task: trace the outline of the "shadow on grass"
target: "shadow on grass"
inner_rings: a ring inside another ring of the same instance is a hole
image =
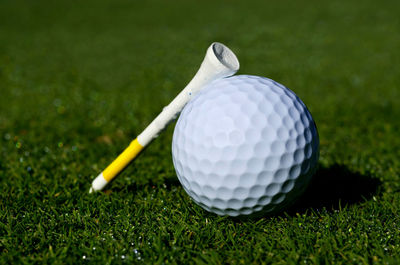
[[[335,210],[345,206],[359,203],[372,198],[372,197],[380,192],[381,181],[372,176],[364,175],[350,171],[347,167],[339,165],[334,165],[328,168],[319,168],[315,174],[311,183],[299,200],[299,201],[292,206],[286,211],[289,215],[295,213],[302,213],[309,209],[314,209],[316,210],[325,208],[328,210]]]

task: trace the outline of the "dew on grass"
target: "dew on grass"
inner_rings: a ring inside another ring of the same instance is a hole
[[[94,250],[96,250],[96,247],[91,248]]]
[[[121,255],[121,259],[125,259],[125,255]]]
[[[83,255],[82,258],[83,259],[85,260],[86,259],[86,255]]]
[[[141,255],[139,251],[140,250],[134,249],[133,251],[137,260],[141,260]]]
[[[57,98],[55,100],[54,98],[53,105],[57,107],[61,105],[62,102],[61,99]]]
[[[6,140],[10,140],[11,139],[11,135],[8,133],[7,132],[4,136],[5,141]]]

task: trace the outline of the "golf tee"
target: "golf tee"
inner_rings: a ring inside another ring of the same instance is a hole
[[[92,183],[92,187],[90,188],[90,192],[101,190],[114,178],[143,150],[144,146],[139,143],[138,138],[136,138],[106,169],[96,177]]]
[[[213,42],[207,50],[206,55],[197,73],[189,83],[162,111],[129,146],[117,159],[113,162],[92,182],[92,186],[89,192],[101,190],[129,164],[151,141],[158,137],[159,133],[166,128],[167,125],[176,118],[190,99],[208,84],[217,79],[230,76],[237,72],[239,68],[239,63],[236,57],[232,51],[221,43]]]

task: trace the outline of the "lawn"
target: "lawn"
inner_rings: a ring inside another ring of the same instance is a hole
[[[400,264],[400,66],[400,1],[258,1],[104,1],[24,1],[0,0],[0,264],[33,263],[69,263],[116,264],[123,263],[192,264],[271,264]],[[190,200],[177,179],[171,157],[172,124],[104,192],[88,194],[91,182],[191,79],[201,62],[207,48],[214,40],[224,43],[236,53],[241,63],[240,73],[266,76],[288,86],[306,103],[316,122],[320,138],[320,163],[313,182],[296,206],[281,214],[248,220],[220,217],[205,211]]]

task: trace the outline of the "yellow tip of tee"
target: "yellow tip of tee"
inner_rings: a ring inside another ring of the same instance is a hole
[[[142,151],[144,147],[138,142],[137,137],[135,140],[131,142],[129,146],[102,172],[104,179],[108,182],[110,181],[122,171],[138,154]]]

